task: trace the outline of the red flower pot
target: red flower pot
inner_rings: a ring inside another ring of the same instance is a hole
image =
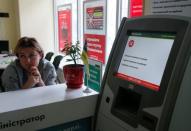
[[[70,65],[66,65],[63,67],[64,77],[66,81],[66,84],[68,88],[76,89],[82,87],[83,83],[83,73],[84,65],[78,64],[76,65],[72,64]]]

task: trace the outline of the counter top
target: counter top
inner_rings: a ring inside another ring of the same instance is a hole
[[[42,105],[49,104],[57,102],[70,100],[79,98],[87,96],[96,95],[99,93],[95,91],[90,89],[91,91],[91,93],[84,93],[83,90],[87,87],[83,86],[82,88],[76,89],[68,89],[65,84],[56,84],[58,85],[54,85],[41,87],[29,89],[20,90],[16,91],[12,91],[1,93],[0,94],[0,113],[12,111],[27,108]]]

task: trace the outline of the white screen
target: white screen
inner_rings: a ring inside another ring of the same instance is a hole
[[[123,76],[127,77],[127,79],[146,86],[150,86],[155,85],[155,88],[158,90],[164,71],[170,52],[172,46],[174,41],[174,35],[167,35],[157,34],[151,35],[151,33],[150,32],[150,36],[146,33],[136,33],[140,35],[130,35],[127,42],[121,61],[120,66],[119,64],[118,74],[120,74]]]

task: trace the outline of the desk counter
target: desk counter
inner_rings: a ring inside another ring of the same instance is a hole
[[[91,93],[84,93],[83,91],[85,87],[78,89],[70,89],[66,88],[65,84],[60,84],[56,85],[42,87],[15,91],[6,92],[0,94],[0,129],[3,130],[20,130],[18,131],[25,130],[45,130],[58,125],[63,125],[63,123],[67,123],[73,121],[91,117],[95,114],[95,110],[98,93],[95,91],[91,90]],[[71,127],[66,126],[64,127],[71,128],[75,127]],[[75,128],[79,127],[80,128],[79,124]],[[65,129],[67,128],[62,128]]]
[[[18,57],[15,56],[9,56],[6,54],[0,54],[0,69],[4,69],[13,61]]]

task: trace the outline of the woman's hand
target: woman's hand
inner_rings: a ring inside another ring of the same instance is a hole
[[[34,78],[39,82],[34,85],[41,86],[45,86],[45,85],[41,77],[41,75],[37,67],[36,66],[32,66],[30,70],[31,70],[31,75],[35,77]]]
[[[33,76],[40,76],[41,78],[41,75],[37,67],[33,66],[30,68],[30,74]]]
[[[30,88],[36,85],[37,86],[44,86],[45,85],[41,77],[41,75],[37,67],[33,66],[30,68],[30,72],[29,73],[27,82],[24,84],[22,88],[25,89]]]

